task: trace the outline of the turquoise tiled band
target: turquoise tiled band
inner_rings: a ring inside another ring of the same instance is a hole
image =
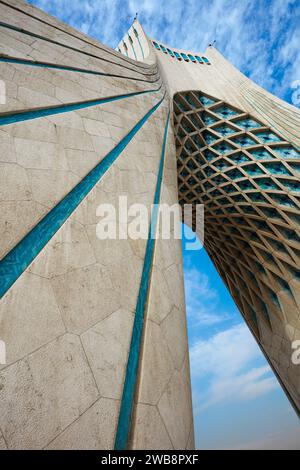
[[[101,161],[45,216],[0,262],[0,298],[4,295],[40,252],[82,201],[99,181],[106,172],[149,118],[158,108],[164,99],[165,94],[162,99],[145,114],[131,130]]]

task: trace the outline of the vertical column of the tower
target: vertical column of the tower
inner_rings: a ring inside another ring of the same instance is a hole
[[[135,407],[132,420],[131,447],[135,449],[194,449],[194,435],[189,360],[183,274],[181,244],[181,240],[175,238],[178,227],[173,225],[170,239],[162,239],[162,232],[163,226],[160,222],[158,230],[158,237],[155,243],[154,260],[151,275],[151,280],[145,319],[143,341],[140,361],[139,378],[135,401]],[[170,124],[167,140],[160,203],[166,204],[170,207],[178,203],[177,169],[175,157],[175,149],[173,128]]]
[[[144,313],[144,322],[139,354],[139,364],[130,427],[128,435],[128,446],[133,449],[194,449],[194,434],[188,345],[181,246],[181,240],[176,238],[170,213],[171,233],[167,239],[162,238],[163,223],[159,214],[153,257],[148,281],[147,300]],[[178,203],[177,166],[172,113],[169,114],[169,122],[157,123],[153,132],[168,130],[161,142],[161,159],[163,163],[161,181],[157,181],[157,188],[160,192],[159,203],[170,207]],[[138,59],[151,63],[156,63],[156,57],[151,43],[137,20],[119,44],[121,52],[133,58],[133,49],[130,50],[129,36],[134,39],[135,51]],[[149,262],[146,252],[145,263]],[[129,47],[124,51],[124,44]],[[122,421],[118,427],[122,428]]]

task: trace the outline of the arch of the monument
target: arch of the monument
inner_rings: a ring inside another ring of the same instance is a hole
[[[180,204],[203,204],[205,208],[205,248],[245,320],[295,408],[299,413],[299,366],[290,364],[291,350],[291,332],[299,331],[300,297],[300,279],[299,256],[300,239],[298,229],[300,222],[299,177],[300,172],[299,153],[293,144],[257,118],[223,101],[196,90],[177,92],[173,100],[174,127],[177,159],[179,199]],[[275,345],[278,341],[286,345],[279,355]],[[194,219],[191,227],[196,228]]]

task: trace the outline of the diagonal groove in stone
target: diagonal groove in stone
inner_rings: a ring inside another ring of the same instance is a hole
[[[102,177],[153,113],[157,110],[164,99],[165,94],[144,116],[118,144],[59,202],[0,262],[0,278],[1,280],[0,297],[2,297],[29,265],[64,223]]]

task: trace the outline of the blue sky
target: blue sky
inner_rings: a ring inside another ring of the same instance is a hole
[[[242,318],[223,283],[204,250],[189,251],[183,250],[184,266],[192,380],[194,415],[197,447],[201,449],[300,449],[300,430],[299,421]]]
[[[197,447],[204,449],[238,449],[273,448],[300,449],[300,430],[299,421],[278,384],[204,250],[188,252],[184,250],[184,268],[190,347],[195,424]],[[300,0],[200,0],[171,0],[164,2],[160,0],[69,0],[30,0],[37,6],[108,45],[115,47],[129,27],[136,12],[147,34],[174,47],[203,52],[208,44],[215,39],[217,48],[236,66],[244,73],[266,89],[287,101],[291,101],[293,91],[292,84],[300,78]]]

